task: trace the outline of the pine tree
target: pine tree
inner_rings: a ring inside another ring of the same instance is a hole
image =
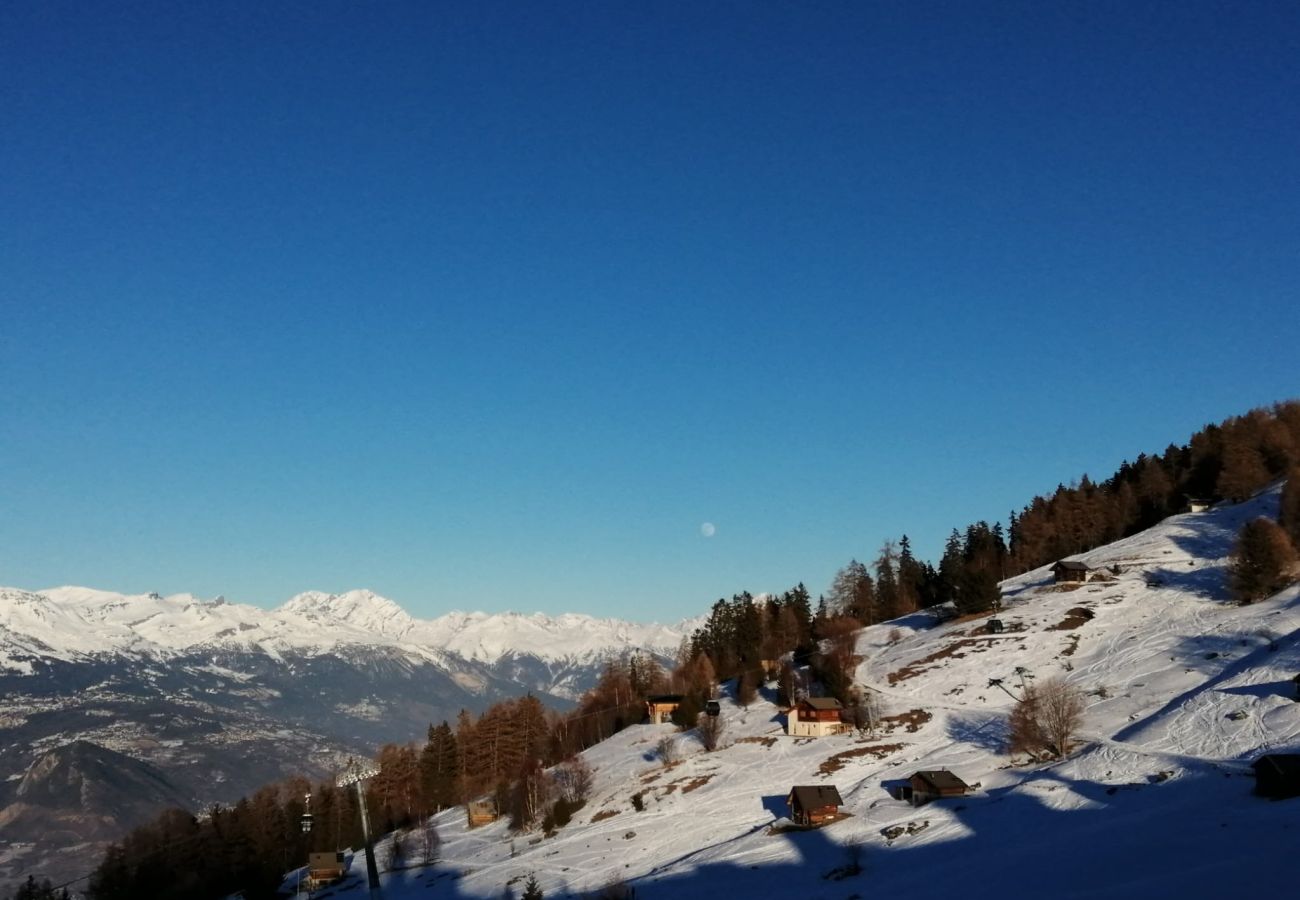
[[[1223,453],[1223,464],[1216,483],[1216,491],[1220,495],[1237,503],[1247,499],[1269,481],[1270,476],[1259,450],[1255,446],[1234,441],[1225,445]]]
[[[1261,517],[1245,524],[1239,533],[1232,560],[1231,577],[1234,597],[1241,603],[1250,603],[1276,593],[1293,580],[1297,554],[1286,532],[1270,519]]]
[[[425,747],[421,751],[419,763],[423,803],[427,810],[438,811],[456,805],[458,801],[456,784],[459,767],[459,752],[455,735],[448,723],[444,720],[438,727],[430,726]]]
[[[899,541],[897,570],[898,598],[898,615],[905,615],[926,605],[924,601],[927,590],[927,579],[924,565],[917,561],[913,555],[908,536],[904,534]]]
[[[875,621],[885,621],[901,616],[900,592],[896,569],[897,555],[893,542],[886,540],[875,561],[876,579],[875,588],[876,602],[879,618],[871,620],[858,619],[865,624],[870,624]]]
[[[954,527],[947,541],[939,568],[940,602],[956,601],[960,591],[965,569],[962,540],[958,531]]]
[[[524,887],[524,891],[519,900],[544,900],[544,894],[539,885],[535,874],[530,873]]]
[[[1300,550],[1300,466],[1294,466],[1288,471],[1287,479],[1281,493],[1278,522],[1291,540],[1293,546]]]

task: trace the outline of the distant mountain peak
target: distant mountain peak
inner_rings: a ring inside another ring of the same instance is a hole
[[[343,623],[366,631],[391,637],[401,637],[415,625],[415,620],[396,603],[368,589],[356,589],[339,594],[311,591],[298,594],[283,605],[281,611],[324,623]]]

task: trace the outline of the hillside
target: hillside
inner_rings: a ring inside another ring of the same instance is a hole
[[[1246,885],[1255,896],[1282,896],[1294,889],[1284,855],[1300,833],[1299,800],[1272,802],[1253,796],[1249,762],[1263,750],[1300,750],[1300,708],[1292,679],[1300,669],[1300,586],[1248,608],[1226,602],[1225,560],[1236,531],[1247,518],[1276,511],[1276,488],[1242,504],[1179,516],[1082,557],[1093,566],[1119,567],[1115,580],[1068,589],[1055,585],[1046,567],[1004,582],[1003,635],[984,634],[984,618],[936,626],[925,614],[869,628],[860,635],[858,681],[882,692],[891,719],[875,738],[789,739],[769,695],[744,710],[724,699],[725,747],[708,755],[691,734],[676,737],[685,759],[671,769],[659,764],[653,748],[672,726],[633,726],[586,753],[597,772],[594,796],[573,822],[552,837],[509,834],[504,821],[468,832],[460,810],[437,817],[444,844],[440,865],[386,874],[385,897],[413,896],[496,897],[534,872],[547,897],[589,892],[618,879],[635,887],[638,899],[786,895],[804,897],[902,896],[1205,897],[1235,894]],[[1015,766],[1002,751],[1010,697],[988,683],[999,677],[1015,690],[1017,666],[1040,680],[1061,673],[1088,694],[1081,748],[1064,762]],[[817,831],[772,834],[771,827],[786,815],[785,796],[795,784],[834,784],[850,817]],[[913,808],[886,791],[918,769],[948,768],[979,789],[969,796]],[[853,845],[861,845],[864,872],[836,881]],[[363,881],[355,877],[331,897],[364,897]],[[913,833],[888,840],[881,830],[911,824]]]
[[[126,595],[84,588],[57,588],[39,592],[0,588],[0,690],[6,700],[0,718],[0,894],[8,880],[28,872],[49,873],[77,855],[77,865],[88,865],[102,853],[103,844],[171,804],[198,811],[216,802],[230,804],[266,784],[294,775],[321,776],[346,755],[373,756],[383,743],[416,740],[431,724],[529,692],[561,709],[596,681],[608,655],[642,651],[671,655],[692,624],[648,625],[582,616],[453,613],[427,622],[408,616],[396,603],[365,590],[342,594],[304,593],[275,610],[181,595]],[[146,766],[167,780],[169,792],[139,791],[128,816],[103,791],[54,791],[36,806],[22,795],[34,772],[68,747],[93,747],[103,761],[96,773],[119,769],[98,781],[130,783],[134,767]]]

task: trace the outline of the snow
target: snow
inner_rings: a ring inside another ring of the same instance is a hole
[[[74,660],[105,654],[147,654],[162,658],[200,648],[256,649],[280,661],[287,651],[327,653],[351,646],[389,647],[452,669],[451,656],[492,664],[509,655],[529,655],[551,663],[594,662],[612,653],[641,649],[672,654],[697,623],[693,619],[670,627],[577,615],[453,613],[431,620],[414,619],[392,601],[365,589],[336,594],[305,591],[272,612],[219,598],[210,602],[185,593],[165,597],[155,594],[127,595],[81,587],[59,587],[36,592],[0,587],[0,667],[30,673],[30,658],[40,656]]]
[[[634,726],[586,752],[597,783],[590,802],[556,835],[510,834],[504,822],[468,831],[459,809],[438,815],[443,862],[384,874],[384,897],[498,897],[532,873],[549,898],[592,892],[617,879],[634,886],[638,900],[787,895],[802,898],[847,898],[855,896],[1133,898],[1291,895],[1294,875],[1285,861],[1300,832],[1300,800],[1272,802],[1253,796],[1248,763],[1263,751],[1300,749],[1300,709],[1291,680],[1300,669],[1300,586],[1248,608],[1226,602],[1225,566],[1233,535],[1246,518],[1276,511],[1276,489],[1245,503],[1169,519],[1147,532],[1084,555],[1091,566],[1121,566],[1116,579],[1062,591],[1043,568],[1004,583],[1003,635],[976,635],[983,618],[934,626],[924,614],[869,628],[861,633],[858,680],[882,693],[887,715],[922,710],[930,716],[914,733],[900,725],[865,741],[853,734],[812,740],[786,737],[769,693],[745,710],[724,698],[725,746],[705,754],[691,734],[677,737],[685,758],[671,769],[659,764],[653,748],[672,726]],[[1014,764],[1002,751],[1005,716],[1015,701],[988,683],[999,677],[1015,692],[1017,666],[1039,679],[1062,674],[1088,695],[1080,748],[1065,761],[1036,765]],[[820,783],[837,785],[850,817],[819,830],[772,834],[792,785]],[[893,799],[886,788],[920,769],[949,768],[978,789],[969,796],[914,807]],[[362,856],[356,854],[352,879],[331,894],[341,900],[365,897]],[[1054,630],[1079,605],[1095,616],[1074,629]],[[866,748],[880,751],[841,757],[838,772],[818,774],[832,756]],[[854,846],[861,848],[862,873],[844,875]],[[915,832],[888,840],[881,829],[912,823]],[[645,810],[636,812],[630,797],[642,792]]]

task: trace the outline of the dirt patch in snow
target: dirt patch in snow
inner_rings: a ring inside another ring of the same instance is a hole
[[[1068,611],[1065,619],[1055,625],[1049,627],[1047,630],[1073,630],[1079,628],[1095,617],[1095,613],[1091,610],[1084,607],[1075,607]]]
[[[1070,636],[1065,647],[1061,652],[1060,656],[1072,656],[1078,648],[1080,637],[1077,633]]]
[[[899,743],[862,746],[835,754],[822,762],[818,770],[819,775],[829,775],[842,768],[848,760],[868,756],[880,759],[903,748],[903,744]]]
[[[620,810],[614,809],[607,809],[598,812],[593,815],[590,821],[594,823],[608,819],[618,815]]]
[[[983,652],[988,650],[990,644],[1002,640],[998,638],[965,638],[954,642],[935,652],[914,661],[887,676],[888,683],[892,685],[919,675],[926,671],[930,664],[946,658],[963,658],[970,652]]]
[[[770,749],[777,741],[776,737],[749,736],[736,740],[735,744],[752,743],[759,744]]]
[[[707,784],[714,776],[714,774],[709,774],[693,779],[682,788],[683,794],[689,793]]]
[[[933,717],[931,713],[922,709],[914,709],[904,713],[899,713],[882,717],[881,721],[888,733],[899,727],[904,727],[908,733],[915,733],[926,723],[930,721]]]

